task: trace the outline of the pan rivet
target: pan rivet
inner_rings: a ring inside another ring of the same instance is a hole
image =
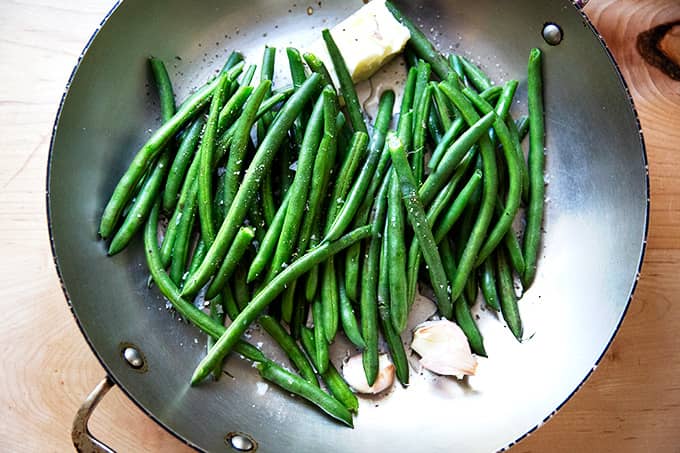
[[[560,26],[554,23],[546,23],[543,28],[542,35],[545,41],[550,45],[554,46],[560,44],[563,38],[563,32]]]
[[[229,446],[230,446],[235,450],[241,452],[251,452],[257,449],[255,441],[251,439],[247,434],[233,432],[228,434],[225,438],[225,440]]]
[[[126,362],[132,367],[136,369],[141,368],[144,364],[143,358],[138,350],[132,347],[126,347],[123,352],[123,356]]]

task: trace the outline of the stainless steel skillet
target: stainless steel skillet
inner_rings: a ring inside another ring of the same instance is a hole
[[[171,318],[159,293],[147,289],[144,259],[140,243],[116,257],[106,258],[104,245],[96,236],[99,216],[115,183],[146,135],[142,132],[158,126],[157,105],[149,87],[146,60],[149,53],[167,60],[180,99],[220,67],[230,50],[241,50],[253,61],[259,61],[263,46],[303,46],[363,4],[360,0],[299,3],[295,0],[238,2],[215,0],[193,3],[177,0],[126,1],[114,8],[87,46],[71,79],[56,122],[50,155],[47,192],[50,229],[55,259],[69,304],[84,335],[110,376],[148,415],[192,446],[209,451],[229,451],[234,445],[251,446],[261,451],[488,451],[504,448],[542,424],[566,401],[595,367],[620,324],[635,286],[645,244],[648,214],[648,186],[644,146],[630,96],[608,52],[585,18],[568,0],[458,1],[398,2],[403,10],[435,38],[442,52],[451,49],[479,60],[497,81],[524,77],[528,50],[536,45],[545,51],[548,196],[542,257],[536,282],[520,304],[529,339],[520,345],[489,313],[479,313],[490,359],[481,362],[479,376],[462,385],[447,379],[414,378],[410,389],[398,389],[378,400],[363,400],[354,431],[334,423],[310,406],[274,388],[264,388],[248,363],[231,356],[226,366],[233,379],[189,389],[190,374],[204,353],[204,337],[196,329]],[[547,45],[541,34],[546,23],[558,24],[565,38],[556,46]],[[525,83],[521,83],[519,97],[525,98]]]

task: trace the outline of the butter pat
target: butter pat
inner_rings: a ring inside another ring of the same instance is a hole
[[[367,79],[372,75],[393,56],[401,51],[410,37],[409,31],[395,19],[385,5],[385,0],[373,0],[334,27],[330,31],[345,61],[354,83]],[[314,54],[322,60],[337,83],[331,60],[327,52],[323,39],[318,39],[306,50]]]

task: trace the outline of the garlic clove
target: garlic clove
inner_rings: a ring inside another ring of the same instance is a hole
[[[460,379],[465,375],[474,375],[477,367],[477,360],[472,354],[466,336],[458,325],[450,321],[444,319],[436,321],[431,321],[423,323],[416,328],[411,345],[411,348],[421,356],[420,365],[435,373],[442,375],[453,375]]]
[[[358,354],[351,357],[344,362],[342,370],[343,376],[348,384],[358,393],[371,394],[377,394],[389,388],[393,385],[395,373],[395,368],[386,354],[379,355],[379,365],[378,374],[374,383],[371,387],[368,383],[363,369],[362,354]]]

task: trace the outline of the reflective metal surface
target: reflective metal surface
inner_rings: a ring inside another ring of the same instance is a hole
[[[544,241],[536,282],[520,303],[527,338],[522,345],[514,341],[508,330],[489,312],[478,313],[490,359],[480,359],[479,375],[462,383],[446,378],[431,378],[412,370],[413,384],[407,389],[396,389],[381,399],[363,399],[354,431],[334,423],[315,409],[273,387],[264,387],[250,364],[231,356],[225,365],[231,376],[193,389],[188,386],[191,373],[205,352],[204,337],[196,329],[171,317],[156,289],[147,290],[144,258],[140,242],[113,258],[106,257],[105,245],[96,236],[99,217],[113,187],[138,148],[160,121],[146,58],[151,54],[167,60],[180,100],[220,67],[231,49],[243,50],[252,62],[260,63],[262,46],[304,46],[361,5],[362,0],[297,3],[293,1],[252,0],[246,3],[206,0],[195,6],[180,0],[128,1],[118,7],[95,37],[72,80],[53,139],[48,184],[48,204],[55,255],[73,312],[92,348],[121,388],[154,418],[190,444],[206,450],[225,451],[227,433],[247,432],[261,451],[487,451],[503,448],[543,422],[574,392],[600,358],[622,319],[637,278],[646,232],[648,195],[644,151],[635,114],[616,68],[580,13],[567,0],[499,2],[492,0],[403,3],[403,9],[433,36],[444,53],[451,49],[478,60],[497,81],[520,79],[519,99],[526,99],[525,66],[530,47],[538,46],[545,51],[545,94],[547,125],[547,203]],[[122,360],[119,345],[124,340],[143,349],[149,371],[140,374]],[[541,33],[548,21],[560,25],[565,37],[559,46],[548,46]],[[278,77],[288,70],[283,56],[279,53]]]

